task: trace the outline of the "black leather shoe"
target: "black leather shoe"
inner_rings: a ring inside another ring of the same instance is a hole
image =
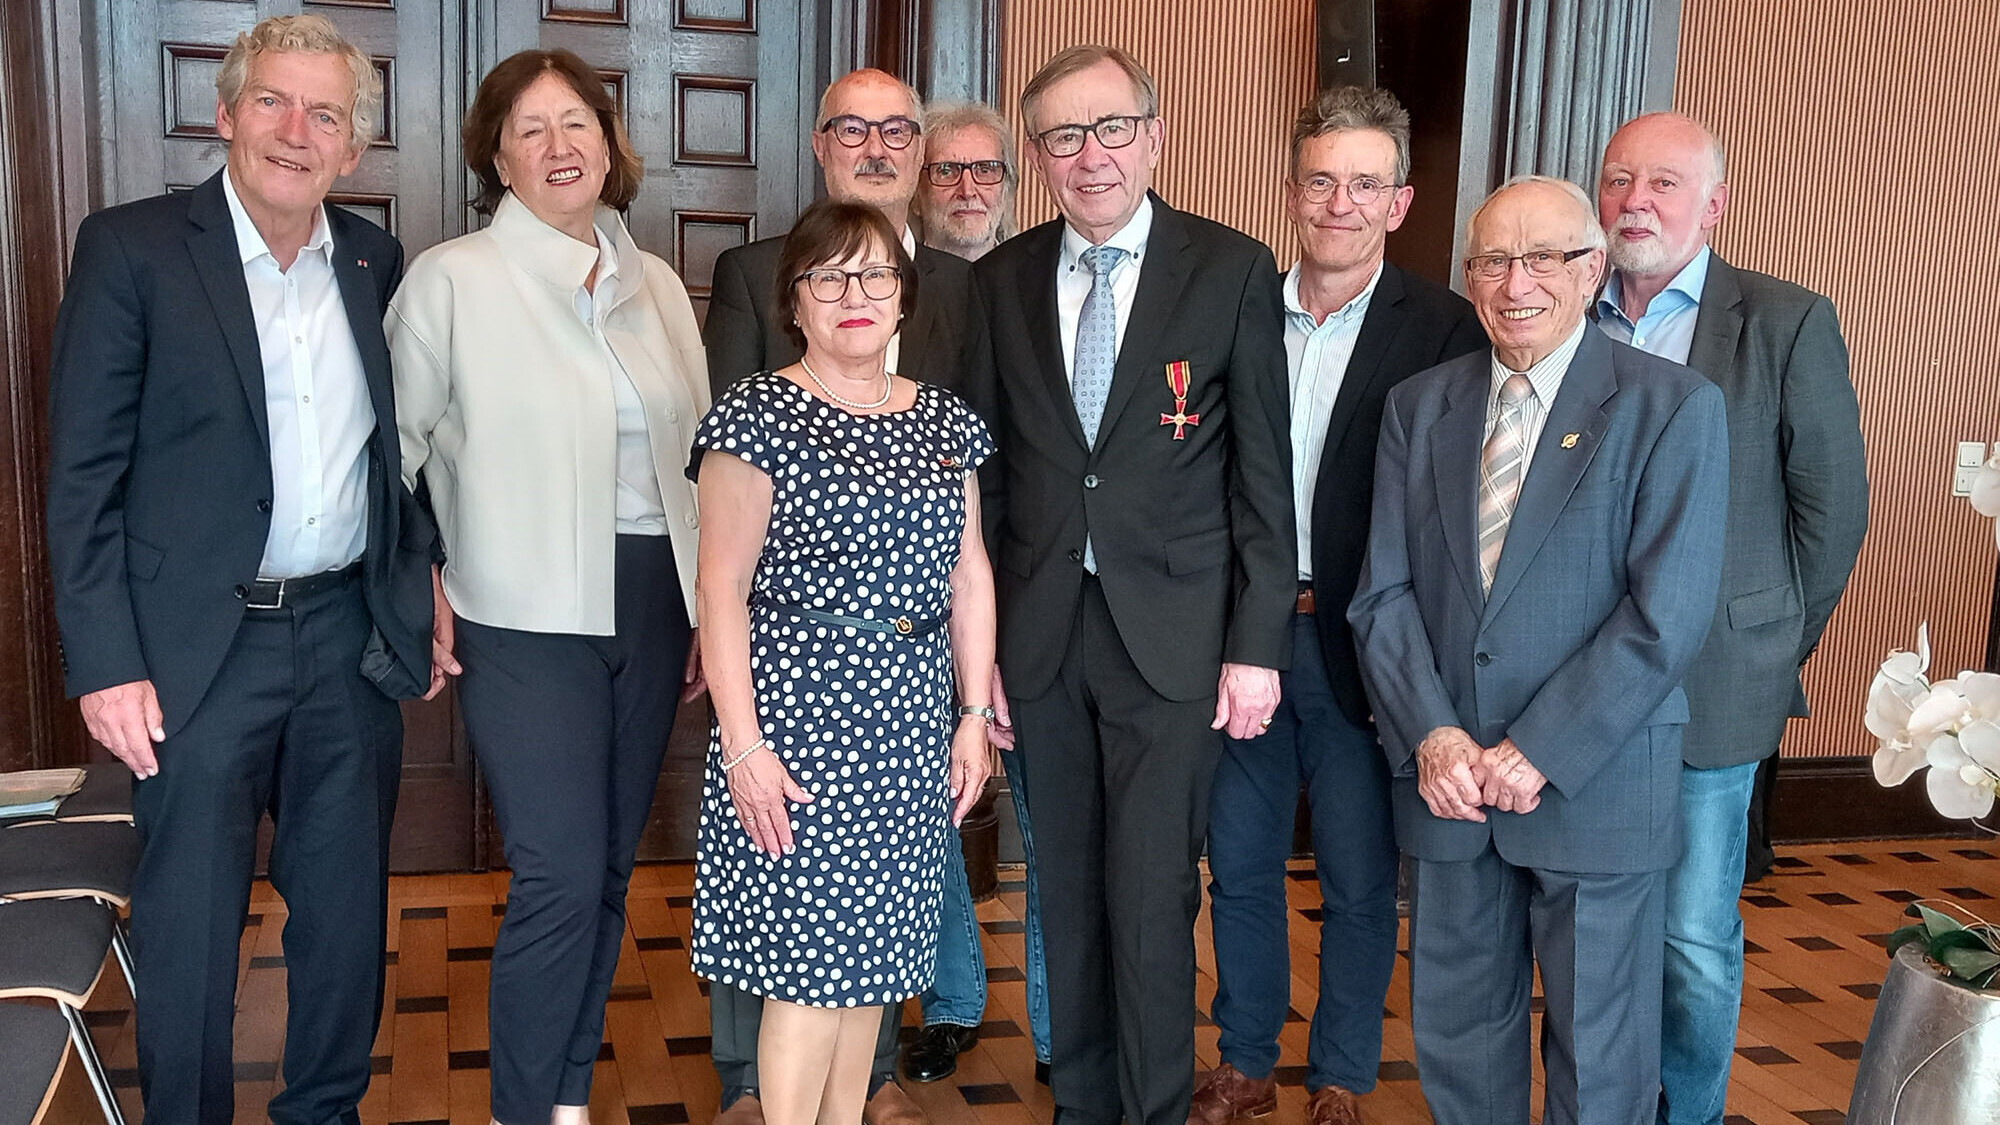
[[[904,1051],[902,1062],[905,1075],[912,1081],[926,1083],[937,1081],[956,1073],[958,1055],[976,1043],[978,1028],[946,1024],[927,1026]]]

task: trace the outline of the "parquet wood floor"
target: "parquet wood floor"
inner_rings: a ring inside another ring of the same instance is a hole
[[[1773,875],[1743,892],[1748,950],[1743,1014],[1729,1105],[1729,1125],[1840,1125],[1861,1047],[1887,964],[1880,943],[1910,897],[1948,896],[1991,917],[2000,916],[2000,844],[1969,841],[1901,842],[1786,848]],[[397,877],[393,882],[388,985],[372,1083],[361,1112],[367,1125],[483,1125],[488,1120],[486,984],[491,947],[506,894],[503,873]],[[706,1006],[686,954],[692,869],[687,865],[651,865],[636,872],[629,905],[630,923],[609,1011],[592,1108],[596,1125],[709,1125],[720,1089],[709,1062]],[[937,1125],[1029,1125],[1048,1121],[1053,1107],[1046,1088],[1036,1084],[1025,1000],[1020,871],[1003,869],[1000,895],[979,907],[991,984],[987,1023],[953,1079],[930,1085],[905,1084]],[[285,907],[267,885],[258,885],[242,946],[236,1047],[237,1121],[262,1122],[263,1108],[279,1085],[286,980],[280,940]],[[1262,1125],[1296,1125],[1304,1115],[1305,1014],[1314,1007],[1317,898],[1307,864],[1295,864],[1291,881],[1294,1016],[1282,1034],[1280,1110]],[[1429,1123],[1416,1077],[1408,1012],[1407,959],[1400,957],[1388,1003],[1381,1082],[1362,1102],[1374,1125]],[[108,971],[87,1014],[130,1121],[140,1121],[128,995],[116,971]],[[71,1066],[48,1120],[55,1125],[96,1125],[101,1119],[79,1068]],[[1205,912],[1198,931],[1203,1008],[1213,994],[1213,957]],[[1198,1065],[1214,1066],[1217,1031],[1199,1019]]]

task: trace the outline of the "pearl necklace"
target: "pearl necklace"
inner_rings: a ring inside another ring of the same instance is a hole
[[[871,410],[880,408],[890,402],[893,386],[893,375],[884,370],[884,392],[879,399],[871,403],[862,402],[846,398],[835,392],[815,373],[802,356],[799,362],[802,369],[818,388],[833,402],[854,410]]]

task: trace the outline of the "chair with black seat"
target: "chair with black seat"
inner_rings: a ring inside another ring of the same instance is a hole
[[[0,1001],[0,1125],[41,1125],[58,1086],[68,1055],[68,1034],[65,1020],[57,1011],[41,1004]]]
[[[137,998],[128,940],[117,914],[129,904],[132,881],[139,854],[139,840],[133,826],[122,822],[67,822],[52,820],[31,820],[0,829],[0,901],[72,898],[95,899],[113,913],[112,943],[127,983]]]
[[[0,904],[0,999],[51,999],[68,1025],[69,1037],[81,1061],[109,1125],[123,1125],[123,1116],[82,1013],[101,976],[114,931],[112,914],[99,903],[88,898],[26,899]]]
[[[133,778],[130,769],[120,762],[88,764],[84,766],[85,780],[80,789],[63,799],[52,818],[64,822],[80,822],[133,823]]]

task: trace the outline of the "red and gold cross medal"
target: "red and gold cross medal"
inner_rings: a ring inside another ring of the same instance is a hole
[[[1163,412],[1160,416],[1160,425],[1174,427],[1173,440],[1185,440],[1185,427],[1199,425],[1201,415],[1188,413],[1186,409],[1189,386],[1189,366],[1187,361],[1176,361],[1166,365],[1166,380],[1175,400],[1176,411],[1171,414]]]

